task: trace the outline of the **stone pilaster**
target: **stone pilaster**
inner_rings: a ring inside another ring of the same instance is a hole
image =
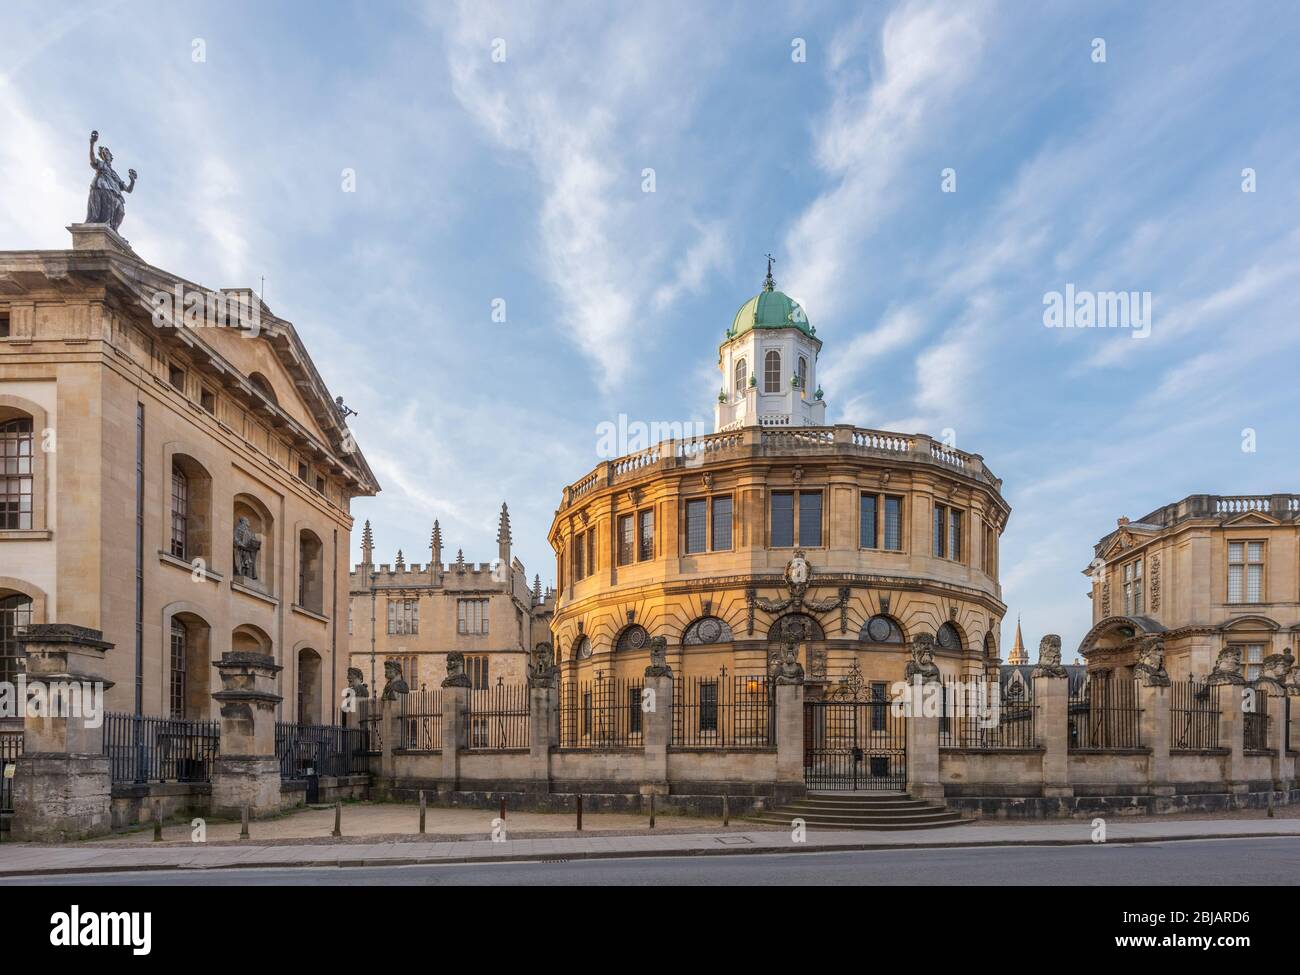
[[[1036,708],[1037,745],[1042,749],[1042,794],[1046,797],[1069,797],[1073,795],[1068,766],[1069,734],[1068,699],[1068,677],[1064,671],[1058,674],[1037,668],[1032,675],[1034,701]]]
[[[1148,777],[1149,789],[1153,795],[1172,796],[1176,791],[1171,781],[1170,748],[1170,687],[1166,684],[1152,684],[1145,680],[1138,680],[1137,697],[1140,713],[1140,740],[1142,745],[1150,750],[1148,761]]]
[[[212,811],[217,816],[237,816],[246,806],[253,818],[277,814],[281,807],[281,775],[275,749],[275,710],[282,699],[275,691],[277,675],[282,668],[270,656],[246,651],[227,651],[213,665],[218,671],[223,687],[211,695],[219,706],[220,753],[212,766]]]
[[[29,624],[20,642],[26,654],[24,678],[30,688],[39,685],[47,703],[43,714],[24,716],[24,752],[17,760],[13,784],[13,838],[26,841],[58,842],[104,834],[111,830],[111,776],[109,758],[104,754],[103,693],[113,684],[103,679],[106,668],[105,654],[113,645],[102,640],[102,632],[68,624]]]

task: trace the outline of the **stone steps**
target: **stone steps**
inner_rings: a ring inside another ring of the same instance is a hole
[[[753,817],[752,821],[764,824],[789,826],[794,819],[801,819],[808,828],[848,830],[898,830],[935,828],[960,824],[969,821],[942,804],[913,798],[904,794],[813,794],[784,806],[765,811]]]

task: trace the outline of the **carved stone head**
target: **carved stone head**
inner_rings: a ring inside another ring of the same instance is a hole
[[[1039,665],[1052,666],[1061,665],[1062,651],[1062,644],[1060,636],[1055,634],[1047,634],[1040,640],[1039,651]]]
[[[1213,669],[1207,679],[1209,684],[1242,684],[1246,682],[1241,670],[1241,648],[1236,646],[1227,646],[1220,651]]]
[[[356,699],[367,699],[369,695],[367,686],[364,681],[364,675],[360,668],[354,667],[349,667],[347,671],[347,677],[348,685]]]

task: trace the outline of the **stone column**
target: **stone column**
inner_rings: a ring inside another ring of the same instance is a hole
[[[775,710],[777,753],[777,784],[783,788],[794,787],[797,792],[801,792],[804,785],[804,764],[805,760],[804,717],[805,685],[802,680],[784,680],[778,677],[775,688]]]
[[[539,677],[529,679],[529,720],[530,764],[532,776],[542,791],[550,792],[550,751],[558,745],[558,735],[556,706],[558,693],[554,676],[548,680]]]
[[[1140,743],[1149,750],[1147,775],[1150,793],[1159,796],[1173,796],[1176,790],[1171,781],[1170,746],[1170,689],[1167,676],[1164,683],[1151,683],[1149,678],[1139,680],[1137,696],[1140,713]]]
[[[395,694],[378,701],[379,715],[378,728],[380,739],[381,760],[380,765],[380,781],[377,786],[380,795],[386,797],[391,793],[392,785],[396,777],[394,750],[400,747],[401,740],[401,722],[400,703]]]
[[[466,716],[468,712],[471,683],[467,674],[459,673],[445,678],[442,684],[442,734],[441,769],[442,787],[448,791],[455,791],[459,786],[459,755],[467,747]]]
[[[1269,717],[1267,746],[1274,753],[1270,765],[1274,791],[1289,792],[1295,781],[1295,761],[1286,753],[1286,742],[1287,702],[1286,689],[1280,681],[1265,679],[1256,684],[1256,694],[1267,695],[1267,713]]]
[[[1244,680],[1217,679],[1213,672],[1208,679],[1211,684],[1221,685],[1219,696],[1220,718],[1219,727],[1220,747],[1228,750],[1224,770],[1227,789],[1229,793],[1244,794],[1250,789],[1244,758],[1244,709],[1245,705]]]
[[[17,760],[13,783],[13,838],[22,841],[57,842],[105,834],[111,830],[111,774],[109,758],[104,753],[103,692],[114,685],[102,678],[106,670],[105,653],[114,646],[102,640],[102,632],[69,624],[31,624],[19,639],[26,656],[23,678],[29,690],[39,686],[46,699],[43,714],[24,717],[24,750]],[[23,694],[19,706],[28,704]]]
[[[641,794],[667,795],[669,791],[668,764],[668,752],[673,722],[673,673],[667,665],[659,667],[652,665],[645,669],[643,689],[643,764]]]
[[[938,694],[938,683],[916,678],[908,686],[908,702],[906,722],[907,784],[909,794],[916,798],[942,801],[944,793],[939,771],[939,715],[926,706],[927,695]]]
[[[1070,782],[1068,759],[1069,745],[1069,718],[1068,711],[1069,687],[1068,672],[1060,662],[1060,649],[1059,636],[1054,644],[1049,641],[1050,634],[1040,644],[1040,664],[1031,674],[1036,715],[1036,729],[1037,744],[1042,750],[1042,779],[1041,788],[1043,797],[1072,797],[1073,791]],[[1044,647],[1057,653],[1054,661],[1043,662]]]
[[[247,651],[226,651],[215,664],[223,687],[211,695],[219,705],[220,754],[213,763],[211,802],[214,815],[236,817],[247,806],[253,818],[277,814],[281,807],[281,775],[275,749],[275,711],[282,698],[274,692],[280,667],[271,656]]]

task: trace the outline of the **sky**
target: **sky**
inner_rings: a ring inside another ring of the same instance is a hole
[[[268,306],[295,325],[329,388],[359,412],[350,424],[384,491],[352,508],[374,526],[378,561],[427,562],[432,520],[441,520],[446,560],[493,561],[499,504],[509,502],[516,555],[549,586],[556,570],[545,536],[564,487],[594,468],[602,422],[702,423],[712,430],[717,345],[740,304],[759,290],[770,251],[778,286],[802,301],[824,347],[818,365],[830,422],[937,435],[985,458],[1013,510],[1000,550],[1007,646],[1020,615],[1030,652],[1044,632],[1061,633],[1068,660],[1091,622],[1085,569],[1094,543],[1117,523],[1194,493],[1261,494],[1298,491],[1296,286],[1300,284],[1300,59],[1295,56],[1300,9],[1286,2],[496,3],[4,2],[0,2],[0,249],[68,248],[66,225],[84,218],[91,128],[140,179],[121,230],[144,260],[209,287],[263,287]],[[1134,291],[1151,302],[1138,327],[1046,327],[1051,295]]]

